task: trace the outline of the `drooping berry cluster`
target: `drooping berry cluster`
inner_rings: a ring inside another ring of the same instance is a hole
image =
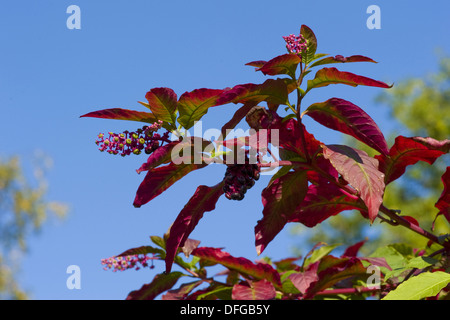
[[[284,36],[283,38],[286,42],[286,47],[290,53],[300,54],[300,53],[304,52],[307,48],[307,43],[303,36],[300,33],[297,37],[293,34],[292,34],[288,36]]]
[[[143,151],[147,154],[149,154],[156,150],[161,144],[162,141],[168,141],[169,136],[169,132],[164,133],[162,136],[156,132],[162,127],[162,121],[159,121],[149,126],[144,126],[138,129],[134,132],[125,131],[119,134],[111,132],[108,132],[109,135],[106,139],[104,134],[100,133],[98,136],[99,139],[94,142],[100,146],[99,151],[106,151],[111,154],[124,156],[132,154],[138,155]]]
[[[255,183],[260,177],[260,167],[256,164],[246,163],[244,164],[237,164],[227,165],[227,169],[225,174],[223,190],[227,199],[232,200],[240,200],[244,199],[245,194],[247,190],[253,187]]]
[[[122,271],[133,268],[138,271],[142,267],[147,267],[154,268],[153,261],[156,258],[145,255],[141,255],[135,254],[137,255],[117,256],[113,257],[104,259],[101,260],[101,265],[105,265],[104,270],[112,269],[114,272],[118,271]],[[152,263],[149,267],[148,260],[151,260]]]

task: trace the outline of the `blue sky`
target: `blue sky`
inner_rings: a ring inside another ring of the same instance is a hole
[[[116,107],[146,111],[137,101],[145,100],[145,92],[154,87],[171,87],[178,95],[199,88],[222,88],[248,82],[261,83],[267,78],[244,64],[254,60],[266,60],[285,52],[282,36],[298,32],[302,24],[308,25],[318,37],[318,52],[346,56],[357,54],[369,56],[380,63],[343,65],[338,68],[390,83],[398,82],[407,77],[424,75],[437,69],[437,48],[449,54],[449,2],[443,0],[424,5],[422,1],[264,1],[81,1],[44,0],[40,1],[8,1],[0,11],[0,100],[1,156],[19,155],[26,167],[36,150],[41,150],[54,160],[54,166],[48,175],[49,185],[48,199],[66,202],[72,208],[64,221],[51,220],[38,235],[29,238],[30,252],[23,261],[19,282],[37,299],[124,299],[129,291],[137,289],[165,268],[163,262],[156,262],[156,269],[115,273],[103,270],[99,261],[130,248],[150,244],[149,235],[163,235],[199,184],[213,185],[223,178],[224,168],[216,165],[190,174],[156,199],[138,210],[131,205],[142,176],[134,171],[146,160],[144,156],[120,158],[98,152],[94,140],[99,132],[134,130],[138,124],[131,122],[83,118],[78,116],[99,109]],[[222,197],[215,211],[206,214],[191,236],[205,246],[223,247],[233,255],[257,259],[254,244],[254,226],[262,216],[260,192],[270,177],[264,177],[247,194],[243,202],[228,201]],[[384,89],[356,87],[331,86],[311,93],[304,104],[322,101],[334,96],[349,100],[365,109],[384,130],[390,128],[387,110],[375,104],[373,98]],[[289,256],[296,241],[290,234],[287,226],[262,254],[277,259]],[[209,110],[202,125],[220,128],[238,107],[227,105]],[[306,126],[319,139],[328,143],[340,142],[338,135],[307,120]],[[73,4],[81,8],[81,30],[70,30],[66,27],[67,7]],[[366,8],[373,3],[381,8],[381,30],[368,30]],[[74,264],[81,268],[81,290],[68,290],[66,267]]]

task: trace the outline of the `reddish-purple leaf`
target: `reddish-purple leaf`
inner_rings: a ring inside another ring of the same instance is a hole
[[[166,273],[170,272],[174,258],[177,252],[179,247],[183,247],[190,234],[194,229],[205,212],[211,211],[215,209],[215,206],[219,198],[223,193],[222,187],[224,183],[220,183],[212,187],[202,185],[198,187],[194,194],[181,211],[176,219],[170,228],[169,235],[166,241]]]
[[[446,171],[442,176],[442,180],[444,188],[442,193],[439,199],[435,205],[435,207],[439,210],[438,215],[439,215],[443,214],[449,223],[450,221],[450,167],[447,167]]]
[[[254,263],[247,259],[242,257],[234,257],[218,248],[203,247],[199,247],[192,252],[193,255],[207,262],[214,263],[218,263],[228,268],[251,277],[256,280],[265,279],[269,281],[278,289],[281,287],[280,275],[271,265],[264,263]]]
[[[328,159],[334,167],[351,186],[356,189],[360,197],[364,202],[367,208],[369,218],[372,223],[377,216],[380,206],[382,203],[385,186],[384,181],[384,174],[378,170],[378,160],[368,156],[366,152],[346,146],[340,145],[323,146],[323,151],[324,157]]]
[[[165,253],[164,252],[163,250],[159,248],[155,248],[151,246],[142,246],[140,247],[132,248],[125,251],[118,255],[116,256],[119,257],[133,255],[140,255],[153,254],[157,254],[161,255]]]
[[[315,67],[321,65],[336,63],[359,62],[367,62],[378,63],[370,58],[360,55],[355,55],[347,57],[345,57],[341,55],[337,55],[334,57],[327,57],[317,61],[313,63],[310,67],[310,68]]]
[[[252,66],[258,68],[254,71],[259,71],[257,70],[263,66],[263,65],[267,63],[267,61],[261,60],[256,60],[258,61],[253,61],[245,64],[245,65]]]
[[[343,253],[342,257],[356,257],[360,248],[367,242],[367,239],[360,241],[346,248],[345,252]]]
[[[269,79],[261,84],[256,84],[250,83],[238,85],[224,92],[218,101],[220,104],[232,102],[233,103],[254,103],[255,105],[263,101],[276,104],[286,104],[288,98],[289,90],[293,90],[289,82],[284,79]]]
[[[184,276],[184,274],[180,272],[174,272],[167,274],[157,274],[154,278],[152,282],[148,284],[144,284],[140,289],[130,292],[125,300],[153,300],[161,293],[172,288],[176,283],[180,277]]]
[[[196,121],[200,120],[207,112],[210,107],[213,107],[231,102],[224,99],[222,95],[227,90],[217,89],[213,89],[201,88],[190,92],[186,92],[180,96],[178,103],[178,107],[180,114],[178,121],[184,128],[188,129],[192,127]]]
[[[379,161],[379,168],[385,175],[385,183],[386,185],[403,175],[407,166],[416,164],[419,161],[423,161],[432,164],[442,155],[449,152],[450,148],[450,140],[439,141],[431,138],[397,136],[394,144],[389,151],[389,155],[379,155],[375,156]]]
[[[160,147],[153,152],[148,158],[146,163],[142,164],[142,166],[137,170],[136,170],[138,174],[142,172],[143,171],[147,171],[152,169],[162,164],[164,164],[168,163],[172,160],[171,157],[171,153],[173,149],[176,145],[180,143],[179,141],[174,141]]]
[[[181,164],[177,165],[172,162],[167,165],[153,169],[148,171],[144,179],[141,183],[136,193],[136,196],[133,204],[135,207],[139,207],[147,203],[159,195],[184,176],[193,171],[208,165],[204,163],[200,164],[190,163],[192,164]]]
[[[352,257],[338,258],[328,255],[321,259],[318,268],[318,279],[316,282],[312,282],[309,287],[304,298],[307,299],[311,298],[318,292],[331,287],[338,282],[347,278],[355,276],[366,276],[367,274],[366,268],[362,264],[359,258]]]
[[[343,211],[355,209],[364,209],[356,200],[342,193],[338,187],[333,184],[330,184],[322,180],[318,185],[312,184],[308,187],[308,191],[302,203],[298,206],[294,215],[292,215],[288,222],[298,222],[303,224],[306,226],[311,228],[332,216],[336,215]]]
[[[324,102],[313,104],[304,112],[309,116],[321,124],[329,128],[352,136],[383,154],[388,154],[389,152],[387,143],[380,129],[370,116],[359,107],[348,101],[337,98],[332,98]]]
[[[313,88],[322,87],[327,86],[331,84],[343,84],[353,86],[355,87],[359,85],[378,87],[384,88],[388,88],[392,87],[383,82],[348,72],[339,71],[337,68],[324,68],[317,71],[314,79],[308,80],[307,87],[307,92]]]
[[[160,298],[163,300],[184,300],[192,291],[193,290],[204,282],[204,280],[198,280],[196,281],[182,284],[179,288],[171,290],[170,290]]]
[[[296,119],[289,119],[281,124],[279,127],[274,127],[273,130],[279,130],[279,134],[280,146],[284,149],[294,152],[304,159],[306,159],[305,153],[307,153],[312,157],[319,149],[321,145],[320,141],[316,140],[314,136],[306,130],[305,126],[302,123],[301,128]],[[303,136],[305,137],[306,147],[306,151],[302,142],[302,134],[301,130],[303,130]]]
[[[257,281],[249,281],[234,285],[232,291],[232,300],[270,300],[274,299],[276,295],[276,291],[274,287],[271,282],[270,282],[264,279]]]
[[[152,112],[158,119],[172,124],[176,124],[177,104],[177,95],[172,89],[163,87],[161,88],[154,88],[149,91],[145,96],[148,102],[149,107]]]
[[[112,109],[107,109],[91,112],[79,117],[88,117],[108,119],[122,120],[139,121],[137,122],[153,123],[157,121],[157,119],[154,114],[147,112],[143,112],[125,109],[117,108],[110,108]]]
[[[301,203],[305,196],[308,188],[307,173],[305,170],[297,170],[286,174],[272,181],[262,192],[262,202],[264,207],[263,212],[263,218],[259,220],[255,228],[255,242],[258,255],[262,253],[270,241],[283,229],[285,225],[294,213],[297,206]]]
[[[286,74],[291,76],[295,76],[295,72],[298,65],[301,61],[301,57],[296,54],[285,54],[276,57],[270,60],[257,70],[262,72],[263,74],[268,75],[273,75]]]
[[[317,272],[317,271],[320,261],[316,262],[311,264],[307,266],[307,270],[303,271],[305,272],[294,273],[289,276],[289,278],[295,287],[302,293],[305,294],[312,283],[316,283],[319,279]]]

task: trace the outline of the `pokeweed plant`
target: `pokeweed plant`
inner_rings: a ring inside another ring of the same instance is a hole
[[[165,270],[154,277],[153,281],[130,293],[127,299],[153,299],[161,294],[164,299],[319,299],[332,295],[344,298],[375,296],[387,299],[416,299],[446,296],[450,279],[448,258],[450,245],[447,235],[436,235],[423,229],[416,219],[384,206],[383,197],[387,185],[400,178],[408,167],[422,161],[432,164],[450,150],[450,140],[439,141],[429,137],[396,137],[394,144],[389,147],[380,129],[366,111],[349,101],[336,97],[312,104],[303,110],[302,101],[310,91],[333,84],[390,88],[386,83],[328,66],[357,62],[377,62],[362,55],[342,56],[317,53],[317,38],[309,27],[302,24],[299,35],[284,36],[287,52],[267,61],[259,60],[246,63],[266,76],[277,76],[258,84],[248,83],[222,89],[200,88],[178,96],[172,89],[164,87],[150,89],[145,96],[147,102],[139,102],[150,111],[145,112],[118,108],[95,111],[81,116],[142,122],[147,124],[132,132],[100,134],[96,142],[100,150],[123,156],[145,152],[149,157],[136,172],[147,172],[136,192],[134,207],[142,207],[189,173],[215,163],[224,165],[224,173],[213,187],[200,184],[163,237],[151,236],[151,240],[156,246],[146,245],[130,249],[118,255],[102,261],[106,268],[124,270],[149,266],[148,260],[159,259],[165,261]],[[318,243],[304,259],[290,258],[274,262],[267,258],[254,262],[242,257],[237,258],[217,248],[199,247],[199,241],[190,239],[190,235],[205,213],[214,210],[218,199],[223,196],[230,200],[241,200],[259,178],[261,170],[279,168],[262,192],[263,216],[255,225],[255,251],[260,255],[287,223],[300,223],[311,228],[325,220],[344,211],[356,210],[372,225],[376,220],[405,227],[429,240],[427,248],[417,249],[404,244],[393,244],[377,250],[369,257],[356,257],[365,240],[351,246],[339,257],[330,254],[336,246]],[[212,107],[237,104],[235,114],[221,127],[222,137],[214,142],[186,134]],[[365,152],[346,145],[328,144],[317,140],[302,123],[305,115],[324,126],[351,136],[375,150],[377,154],[372,157]],[[438,215],[450,220],[450,166],[442,177],[444,189],[436,204]],[[244,118],[251,130],[247,136],[226,139],[228,135]],[[225,282],[207,276],[207,268],[217,264],[224,266]],[[279,157],[269,161],[265,157],[270,154],[269,143],[278,148]],[[373,279],[368,269],[376,265],[378,284],[369,286]],[[174,287],[180,277],[192,277],[193,281]],[[171,271],[174,263],[184,271]],[[179,253],[184,253],[190,261],[184,260]],[[305,80],[314,69],[315,76]]]

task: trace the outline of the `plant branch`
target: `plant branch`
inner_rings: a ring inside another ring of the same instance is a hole
[[[444,247],[445,249],[450,251],[450,242],[446,241],[444,242],[440,241],[438,237],[431,233],[425,230],[419,226],[398,215],[396,211],[387,208],[383,205],[380,206],[380,211],[390,218],[392,223],[396,224],[401,225],[426,238]]]

